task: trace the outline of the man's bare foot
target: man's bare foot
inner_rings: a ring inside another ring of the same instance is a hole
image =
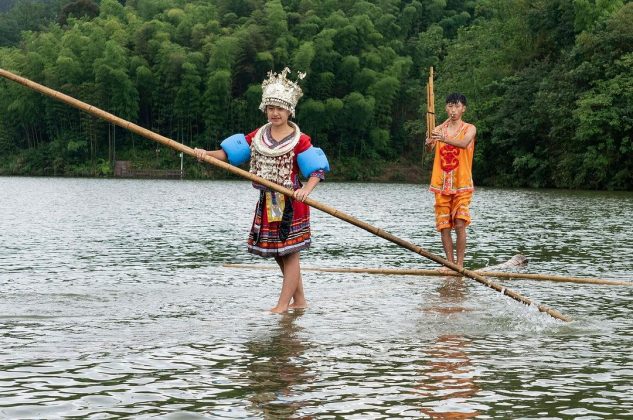
[[[275,314],[279,314],[287,312],[289,307],[284,307],[276,306],[272,308],[271,307],[270,312]]]
[[[289,305],[289,309],[303,309],[308,308],[308,305],[306,301],[301,302],[298,303],[294,302]]]
[[[441,273],[448,274],[452,274],[457,272],[447,267],[442,266],[437,270]]]

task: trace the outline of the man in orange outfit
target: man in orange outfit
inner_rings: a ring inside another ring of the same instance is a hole
[[[435,148],[435,156],[429,191],[435,192],[435,210],[436,228],[441,234],[442,245],[448,261],[456,263],[459,267],[463,267],[466,244],[466,228],[471,222],[469,207],[474,189],[472,177],[472,165],[476,133],[476,127],[463,121],[462,117],[466,110],[467,99],[462,93],[450,93],[446,99],[446,111],[448,115],[448,119],[433,130],[431,137],[426,139],[427,148]],[[456,241],[454,246],[450,229],[455,229]],[[456,249],[456,260],[454,253]]]

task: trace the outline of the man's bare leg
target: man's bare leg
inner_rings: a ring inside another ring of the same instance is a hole
[[[457,265],[463,268],[465,255],[466,243],[466,224],[464,220],[460,219],[456,219],[455,221],[456,243]]]
[[[455,263],[454,254],[454,249],[452,237],[451,232],[451,228],[445,228],[440,231],[441,235],[442,244],[446,257],[449,262]],[[447,272],[452,272],[454,271],[446,267],[443,267],[439,270]]]

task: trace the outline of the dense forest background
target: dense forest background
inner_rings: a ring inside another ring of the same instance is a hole
[[[478,125],[474,176],[477,185],[633,190],[633,2],[621,0],[271,0],[127,0],[7,0],[0,2],[0,66],[99,107],[192,147],[216,148],[222,139],[236,132],[249,132],[266,121],[258,108],[261,95],[260,84],[269,70],[281,71],[285,66],[308,73],[302,84],[305,94],[298,107],[296,122],[330,158],[335,178],[353,180],[427,181],[431,157],[422,150],[426,104],[425,85],[430,65],[435,68],[436,109],[442,112],[444,96],[451,91],[462,91],[470,101],[465,119]],[[181,164],[177,154],[9,81],[0,80],[0,174],[109,176],[115,160],[131,160],[139,168],[176,168]],[[187,176],[221,176],[215,171],[188,159]]]

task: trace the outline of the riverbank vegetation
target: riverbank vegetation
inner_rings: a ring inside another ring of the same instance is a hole
[[[633,15],[633,2],[621,0],[437,0],[429,1],[265,0],[100,0],[15,0],[0,8],[0,66],[101,108],[192,147],[217,148],[222,139],[236,132],[249,132],[265,121],[258,107],[261,94],[260,83],[270,69],[280,71],[285,66],[308,73],[302,84],[305,94],[298,107],[297,122],[330,157],[335,179],[427,182],[431,164],[422,149],[426,106],[425,85],[430,65],[436,69],[436,108],[441,111],[445,94],[460,90],[470,99],[466,119],[479,127],[473,176],[477,185],[607,189],[633,189]],[[139,168],[179,168],[181,159],[176,153],[3,79],[0,83],[0,174],[112,176],[114,160],[130,160]],[[185,168],[188,177],[226,176],[187,158]]]

